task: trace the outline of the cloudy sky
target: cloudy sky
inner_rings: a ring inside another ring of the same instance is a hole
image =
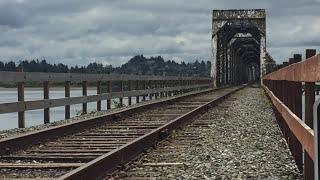
[[[59,63],[84,65],[94,61],[105,64],[110,64],[116,66],[120,65],[135,55],[142,54],[149,56],[160,56],[178,61],[194,61],[195,59],[210,60],[211,56],[211,19],[213,9],[256,8],[265,8],[267,12],[267,46],[269,53],[280,63],[294,53],[303,53],[305,48],[315,48],[320,51],[320,0],[231,0],[92,0],[0,0],[0,60],[12,60],[16,61],[24,59],[44,58],[53,63]]]

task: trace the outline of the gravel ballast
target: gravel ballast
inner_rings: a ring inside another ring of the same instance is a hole
[[[169,138],[163,141],[136,160],[106,178],[107,179],[139,178],[170,179],[303,179],[297,168],[284,138],[282,136],[274,116],[271,105],[266,96],[261,88],[252,87],[248,87],[236,93],[217,106],[212,108],[206,113],[195,118],[193,122],[182,129],[174,132]],[[198,125],[205,122],[202,127]]]

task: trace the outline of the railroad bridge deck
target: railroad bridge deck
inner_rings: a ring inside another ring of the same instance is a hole
[[[212,48],[213,53],[211,77],[188,77],[111,74],[40,73],[36,72],[0,72],[0,82],[16,83],[18,102],[0,103],[0,114],[11,113],[18,113],[18,127],[23,130],[3,132],[0,139],[0,178],[26,178],[91,179],[116,178],[162,178],[166,179],[177,178],[241,178],[318,179],[319,150],[319,133],[320,101],[316,102],[317,84],[320,80],[320,55],[313,49],[307,49],[304,61],[301,54],[296,54],[281,66],[276,66],[266,47],[266,33],[265,10],[213,10]],[[25,111],[43,109],[43,119],[45,125],[36,130],[31,128],[25,129],[26,122]],[[25,100],[25,82],[34,82],[43,85],[43,100]],[[56,107],[65,107],[65,120],[58,124],[51,123],[50,110]],[[65,98],[50,99],[50,84],[64,84]],[[82,104],[82,116],[70,120],[70,107],[76,104]],[[72,84],[81,84],[82,96],[70,97]],[[89,115],[87,103],[96,103],[97,114]],[[95,85],[97,92],[93,95],[88,95],[88,85]],[[254,82],[260,82],[260,88],[250,86]],[[112,108],[112,101],[117,99],[116,108]],[[102,106],[102,101],[106,101],[106,107]]]
[[[292,157],[285,140],[282,135],[272,110],[272,106],[268,100],[262,88],[250,86],[237,92],[229,97],[223,102],[207,112],[195,117],[192,122],[185,127],[176,131],[167,139],[161,142],[133,162],[124,167],[108,177],[118,179],[246,179],[250,178],[275,179],[303,179]]]

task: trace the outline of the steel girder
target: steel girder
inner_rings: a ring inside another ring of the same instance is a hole
[[[265,14],[264,10],[226,10],[218,11],[214,10],[213,15],[212,48],[213,52],[212,69],[211,74],[213,78],[215,86],[221,86],[231,84],[239,84],[258,79],[257,74],[261,75],[260,71],[263,64],[263,60],[265,55]]]

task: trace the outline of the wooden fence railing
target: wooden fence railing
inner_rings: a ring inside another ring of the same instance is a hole
[[[66,119],[70,118],[70,105],[77,104],[82,104],[82,112],[83,114],[87,113],[87,103],[92,102],[97,102],[97,111],[101,111],[101,100],[107,100],[107,105],[106,109],[111,109],[111,99],[118,98],[120,103],[123,103],[123,98],[128,96],[128,105],[132,105],[132,97],[136,97],[136,103],[139,103],[139,99],[146,100],[146,95],[150,99],[173,95],[199,89],[208,88],[211,86],[211,78],[201,77],[187,77],[165,76],[128,75],[122,74],[87,74],[65,73],[51,73],[29,72],[0,72],[0,83],[17,83],[18,100],[17,102],[5,103],[0,104],[0,114],[7,113],[18,112],[18,127],[21,128],[25,127],[25,111],[40,109],[44,109],[44,123],[50,123],[50,108],[54,107],[65,106],[65,117]],[[43,100],[24,101],[24,86],[26,82],[32,82],[41,83],[43,86]],[[65,98],[51,99],[49,97],[49,89],[51,83],[64,83],[65,89]],[[82,83],[82,96],[76,97],[70,97],[70,89],[71,83]],[[93,95],[87,95],[88,83],[95,83],[97,94]],[[103,92],[102,84],[107,84],[105,89]]]
[[[315,101],[316,88],[316,82],[320,82],[320,54],[316,55],[316,50],[310,49],[306,49],[306,60],[301,62],[301,54],[295,54],[294,57],[289,59],[289,63],[283,63],[287,66],[263,77],[263,86],[273,104],[275,113],[277,120],[287,142],[291,152],[300,171],[303,172],[305,179],[314,179],[314,163],[313,161],[315,157],[314,148],[313,113],[313,105]],[[303,122],[302,112],[303,102],[303,96],[305,101],[304,106],[305,117]],[[303,88],[304,90],[304,96],[303,93]]]

